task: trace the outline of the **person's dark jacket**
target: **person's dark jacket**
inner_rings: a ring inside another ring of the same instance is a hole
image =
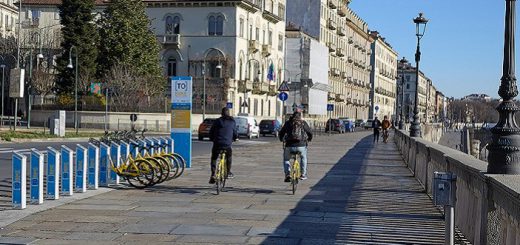
[[[303,128],[306,134],[307,134],[307,138],[305,140],[297,142],[286,142],[286,147],[298,147],[307,146],[308,142],[312,141],[313,135],[308,124],[304,121],[303,122]],[[293,125],[292,121],[296,119],[291,119],[285,123],[279,133],[279,137],[280,141],[283,141],[286,135],[287,134],[293,130]]]
[[[375,131],[377,130],[378,132],[380,128],[382,123],[381,122],[378,118],[376,121],[375,119],[372,123],[372,127]]]
[[[213,123],[209,133],[210,140],[214,143],[215,146],[223,148],[227,148],[231,147],[233,141],[238,138],[238,134],[236,125],[235,120],[231,117],[221,117]]]

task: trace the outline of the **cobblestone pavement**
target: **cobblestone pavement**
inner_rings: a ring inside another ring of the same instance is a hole
[[[271,244],[443,244],[444,232],[444,223],[440,213],[404,164],[394,144],[373,144],[368,131],[338,135],[317,137],[309,148],[309,179],[300,183],[296,195],[292,195],[288,184],[283,182],[281,158],[281,144],[275,143],[245,147],[235,151],[233,171],[236,177],[230,180],[225,192],[217,196],[213,187],[207,183],[209,174],[207,154],[194,157],[194,167],[179,179],[149,189],[139,190],[123,187],[110,192],[67,204],[29,216],[0,230],[0,243],[63,244]]]

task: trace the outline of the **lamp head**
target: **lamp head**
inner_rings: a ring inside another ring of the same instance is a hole
[[[408,63],[408,60],[404,57],[398,62],[403,65]]]
[[[43,53],[42,55],[41,53],[37,55],[38,60],[39,59],[43,59],[44,58]]]
[[[414,19],[413,20],[413,21],[416,25],[416,34],[419,38],[423,36],[425,32],[426,28],[426,24],[428,23],[428,19],[424,18],[423,13],[419,13],[419,16]]]
[[[3,65],[0,65],[0,69],[1,67],[2,69],[6,67],[5,64],[1,64]]]
[[[222,69],[222,65],[220,64],[219,63],[216,67],[216,69]]]
[[[73,66],[72,61],[73,60],[69,59],[69,64],[67,66],[68,69],[73,69]]]

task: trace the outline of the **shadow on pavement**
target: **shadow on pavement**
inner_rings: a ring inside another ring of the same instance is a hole
[[[297,204],[290,214],[265,239],[261,244],[396,244],[443,244],[444,234],[444,226],[442,217],[426,195],[422,193],[421,187],[413,177],[402,161],[402,157],[398,154],[394,154],[396,149],[394,143],[384,144],[380,143],[375,145],[372,142],[372,136],[367,136],[361,140],[346,153],[311,189]]]

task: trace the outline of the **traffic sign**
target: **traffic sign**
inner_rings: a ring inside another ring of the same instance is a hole
[[[377,105],[376,104],[375,109],[376,112],[379,111],[379,106]]]
[[[278,97],[280,97],[278,98],[282,101],[286,101],[288,98],[288,94],[285,92],[281,92]]]
[[[332,104],[327,104],[327,111],[334,111],[334,105]]]
[[[244,107],[248,107],[248,103],[245,101],[243,102],[242,102],[241,106]]]
[[[290,91],[290,89],[286,81],[283,81],[279,88],[278,87],[278,91],[284,91],[282,92],[289,91]]]
[[[233,107],[233,103],[232,102],[228,102],[227,101],[226,106],[228,109],[232,109]]]
[[[131,122],[133,122],[137,121],[137,115],[135,114],[131,114],[130,117]]]

